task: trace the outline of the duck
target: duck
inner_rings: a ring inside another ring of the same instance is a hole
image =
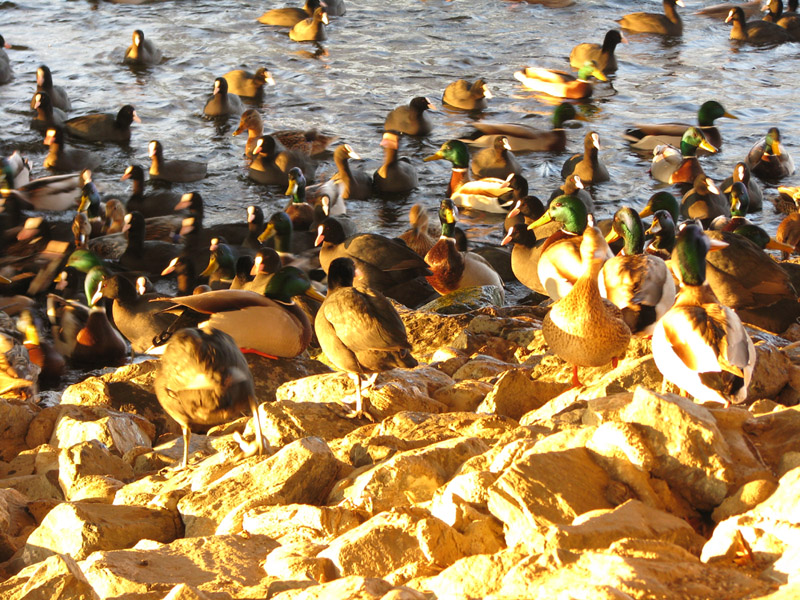
[[[64,130],[60,128],[48,128],[43,144],[49,146],[49,151],[43,163],[45,168],[55,171],[65,172],[79,171],[85,169],[96,169],[100,164],[101,160],[99,156],[89,151],[76,148],[67,148],[64,139]]]
[[[373,374],[373,378],[367,380],[367,386],[373,385],[378,373],[393,368],[414,368],[418,363],[412,353],[403,322],[394,307],[385,296],[375,289],[356,283],[356,267],[352,259],[344,256],[331,261],[328,279],[328,293],[315,318],[314,327],[322,350],[334,366],[352,376],[356,385],[356,408],[348,417],[364,416],[364,405],[362,375]]]
[[[263,294],[272,278],[283,266],[280,256],[273,248],[263,247],[257,251],[253,257],[253,264],[250,271],[251,279],[242,288]]]
[[[97,142],[114,142],[126,144],[130,142],[131,132],[131,124],[135,122],[140,123],[140,119],[132,105],[126,104],[116,114],[106,113],[94,113],[69,119],[64,122],[64,128],[67,134],[83,140]]]
[[[408,157],[398,157],[399,135],[393,132],[384,132],[380,144],[384,149],[384,161],[381,167],[376,170],[372,177],[373,187],[377,194],[405,194],[418,187],[418,178],[416,170]]]
[[[275,86],[275,80],[267,67],[259,67],[254,73],[241,69],[231,70],[223,76],[227,83],[228,87],[228,93],[235,95],[241,98],[261,98],[264,93],[264,85]]]
[[[258,240],[262,245],[271,240],[274,248],[279,254],[284,264],[297,264],[309,257],[307,251],[313,249],[317,231],[295,232],[293,228],[290,216],[285,211],[275,211],[270,217]]]
[[[659,124],[636,124],[633,128],[626,130],[623,136],[627,141],[631,142],[631,147],[638,150],[652,151],[656,146],[666,144],[676,147],[680,145],[682,136],[692,125],[683,123],[661,123]],[[715,124],[715,120],[723,117],[734,119],[739,118],[726,111],[720,103],[714,100],[705,101],[699,108],[697,114],[698,128],[707,142],[718,149],[722,147],[722,137],[718,128]],[[703,155],[704,150],[698,150],[698,155]]]
[[[232,244],[241,245],[249,233],[249,224],[244,222],[219,223],[211,225],[206,225],[204,214],[205,210],[203,197],[199,192],[195,191],[183,194],[180,201],[175,207],[175,211],[188,210],[190,223],[181,223],[188,230],[180,232],[184,237],[192,235],[201,246],[207,248],[211,238],[220,236]],[[207,256],[203,259],[207,261]]]
[[[327,40],[327,32],[326,27],[329,23],[328,17],[328,13],[323,2],[319,7],[315,8],[311,16],[299,22],[292,27],[289,32],[289,38],[294,41],[302,42],[309,41],[313,41],[317,42]]]
[[[146,224],[143,215],[137,211],[127,212],[124,218],[123,232],[127,233],[127,247],[118,260],[119,264],[128,270],[145,271],[161,271],[166,268],[170,261],[182,252],[180,245],[170,242],[152,239],[146,241]]]
[[[183,442],[183,458],[177,470],[184,470],[188,466],[191,431],[192,426],[207,427],[235,419],[249,408],[253,416],[256,438],[255,449],[249,448],[245,454],[263,454],[265,449],[253,378],[248,363],[231,336],[221,331],[210,328],[195,328],[187,327],[176,332],[167,344],[161,357],[159,371],[154,381],[154,389],[158,400],[164,410],[181,426]]]
[[[467,111],[474,111],[486,109],[488,105],[488,100],[492,98],[492,95],[487,84],[484,79],[480,78],[472,82],[462,79],[460,79],[447,85],[443,93],[442,102],[450,107]]]
[[[624,246],[621,253],[606,261],[601,270],[598,282],[600,294],[620,309],[624,321],[634,336],[643,337],[652,335],[655,324],[674,303],[676,295],[675,285],[672,274],[664,260],[656,255],[644,253],[644,230],[641,219],[636,211],[630,207],[622,207],[616,211],[612,224],[612,229],[605,238],[608,243],[620,238],[624,239]]]
[[[204,179],[207,174],[207,164],[203,162],[181,159],[177,159],[165,160],[163,154],[163,145],[157,140],[151,140],[148,146],[148,153],[151,160],[151,165],[149,170],[150,180],[157,180],[174,183],[188,183],[198,181]]]
[[[494,142],[496,135],[502,135],[507,138],[511,151],[516,153],[525,152],[552,152],[559,153],[564,151],[566,147],[566,131],[563,124],[569,120],[587,120],[578,113],[572,103],[566,101],[559,104],[553,111],[551,129],[538,129],[524,125],[511,123],[477,122],[472,124],[476,131],[467,138],[461,138],[461,142],[481,147],[490,147]]]
[[[203,109],[203,113],[206,118],[214,118],[229,117],[232,115],[240,115],[243,111],[243,105],[238,95],[229,92],[227,79],[224,77],[219,77],[214,80],[214,85],[212,94],[208,99]]]
[[[36,111],[36,115],[31,121],[31,128],[40,131],[45,131],[50,128],[63,127],[67,117],[66,113],[60,109],[53,107],[52,103],[48,94],[44,92],[38,92],[34,95],[32,108]]]
[[[338,139],[336,136],[322,133],[315,129],[307,130],[284,130],[276,131],[270,134],[280,142],[286,149],[299,151],[310,156],[314,156],[325,153],[329,145]],[[263,121],[257,110],[253,109],[247,109],[242,113],[239,125],[232,135],[237,136],[246,131],[248,135],[245,150],[245,157],[251,157],[257,141],[264,134]]]
[[[793,247],[793,251],[783,251],[783,260],[786,260],[790,254],[796,253],[800,252],[800,213],[796,212],[784,217],[778,227],[775,238],[780,243]]]
[[[578,71],[577,76],[562,70],[549,69],[538,67],[527,67],[514,73],[514,77],[527,89],[548,94],[558,98],[583,99],[591,97],[593,93],[593,87],[587,78],[594,77],[600,81],[607,81],[606,75],[599,69],[594,61],[587,61]]]
[[[23,206],[44,211],[64,211],[77,206],[81,196],[81,187],[79,179],[79,172],[60,175],[54,175],[35,179],[15,189],[0,189],[0,196],[8,202],[19,201]]]
[[[318,198],[324,194],[329,196],[334,203],[339,199],[350,199],[365,200],[369,198],[372,193],[373,185],[372,176],[359,169],[353,169],[349,163],[350,159],[361,160],[360,155],[348,144],[341,144],[334,149],[333,159],[338,171],[330,180],[314,187],[311,191],[313,197]]]
[[[720,191],[711,178],[701,173],[695,178],[692,189],[686,192],[681,201],[681,215],[684,219],[699,220],[706,229],[714,219],[720,216],[731,217],[730,205],[726,197]]]
[[[326,9],[329,16],[344,16],[346,13],[346,8],[344,0],[325,0]]]
[[[34,95],[34,99],[36,93],[41,92],[48,94],[53,107],[57,108],[65,112],[69,112],[72,107],[67,93],[64,88],[53,84],[52,74],[50,69],[46,65],[42,65],[37,68],[37,87]],[[31,104],[31,108],[33,108],[34,100],[32,97]]]
[[[720,186],[720,188],[730,199],[731,189],[734,183],[741,182],[745,185],[747,191],[749,203],[748,206],[748,212],[758,212],[762,210],[763,206],[763,193],[760,185],[751,176],[750,168],[745,161],[739,161],[734,167],[732,176],[724,180]]]
[[[124,219],[126,212],[125,206],[122,201],[116,198],[110,198],[105,202],[104,219],[102,230],[102,235],[121,233],[124,226]]]
[[[508,186],[509,181],[496,178],[481,179],[470,181],[469,176],[469,155],[466,145],[458,139],[451,139],[443,144],[435,154],[423,158],[424,162],[439,160],[446,160],[452,164],[451,175],[447,190],[447,196],[454,200],[457,206],[501,214],[506,214],[513,204],[515,200],[507,198],[514,190]]]
[[[685,6],[683,0],[663,0],[663,6],[664,14],[644,12],[639,12],[627,14],[617,20],[622,28],[632,32],[648,33],[652,33],[671,36],[681,36],[683,31],[682,21],[675,7],[677,6],[681,7]]]
[[[144,170],[141,166],[134,164],[128,166],[121,177],[120,181],[130,180],[132,186],[131,193],[126,202],[126,208],[130,211],[138,211],[147,218],[174,214],[175,206],[181,201],[181,194],[168,190],[153,190],[145,191],[145,181]]]
[[[267,11],[260,16],[257,21],[263,24],[281,27],[293,27],[298,23],[312,16],[314,10],[320,6],[320,0],[306,0],[302,8],[294,7],[290,7],[274,8]]]
[[[511,266],[513,273],[517,280],[529,289],[540,294],[546,295],[546,290],[538,277],[538,262],[544,245],[545,239],[539,240],[534,231],[528,229],[525,223],[516,223],[508,227],[506,234],[502,240],[500,245],[505,246],[513,242],[514,246],[511,253]]]
[[[607,246],[598,228],[588,226],[581,235],[580,252],[582,272],[569,292],[553,304],[542,321],[542,334],[551,352],[572,365],[572,386],[577,387],[582,385],[578,377],[578,367],[599,367],[611,362],[616,366],[616,361],[625,355],[631,336],[631,332],[619,309],[601,296],[598,284],[598,276],[607,258]]]
[[[287,149],[271,135],[262,135],[257,141],[253,151],[253,159],[248,168],[248,177],[255,182],[265,185],[275,185],[288,186],[289,181],[288,174],[291,169],[297,167],[312,177],[315,170],[315,166],[308,156],[298,151]]]
[[[550,200],[562,195],[569,195],[577,197],[583,202],[589,215],[595,212],[593,199],[591,194],[586,188],[580,176],[576,173],[573,173],[565,179],[564,183],[551,194]]]
[[[162,59],[162,53],[150,39],[146,39],[142,30],[136,29],[132,35],[132,43],[127,49],[124,56],[124,62],[129,65],[146,66],[151,66],[160,63]]]
[[[574,173],[579,176],[582,183],[590,185],[607,181],[609,181],[610,177],[607,169],[603,163],[599,160],[598,153],[600,149],[599,135],[595,131],[590,131],[585,135],[584,142],[584,152],[581,154],[576,154],[566,160],[561,170],[561,176],[565,179]]]
[[[492,147],[485,148],[476,153],[472,158],[471,165],[471,170],[474,176],[480,179],[490,177],[505,179],[513,174],[520,175],[522,172],[522,168],[518,161],[511,151],[511,147],[507,137],[500,135],[495,137]]]
[[[385,119],[384,126],[384,131],[394,131],[408,135],[415,136],[424,136],[430,134],[433,129],[433,122],[425,111],[437,111],[435,105],[426,97],[419,96],[413,98],[408,104],[399,106],[391,110]]]
[[[31,167],[28,160],[15,150],[12,154],[7,157],[0,157],[0,189],[15,189],[29,183],[30,179]]]
[[[658,210],[664,210],[669,213],[675,225],[681,220],[680,209],[680,204],[677,198],[669,192],[662,190],[651,195],[647,202],[646,206],[639,212],[640,218],[645,218],[649,216],[653,216]]]
[[[669,260],[675,243],[676,234],[675,229],[675,224],[672,215],[668,210],[660,209],[653,213],[653,219],[649,228],[645,231],[645,235],[652,237],[651,241],[645,246],[645,252],[659,257],[665,261]]]
[[[229,289],[249,289],[248,285],[252,283],[253,279],[253,275],[252,274],[254,266],[254,257],[246,254],[239,256],[236,260],[234,270],[234,277],[230,284]]]
[[[65,357],[40,333],[40,325],[29,309],[22,309],[16,323],[17,329],[23,332],[25,337],[23,344],[27,350],[30,361],[41,369],[38,380],[45,381],[58,382],[65,371],[66,366]]]
[[[736,312],[720,302],[706,281],[706,258],[710,250],[721,247],[724,243],[708,238],[697,224],[689,224],[679,233],[673,255],[673,269],[680,282],[680,289],[675,304],[656,325],[652,340],[653,359],[663,377],[701,402],[717,402],[727,406],[745,400],[756,360],[754,345]]]
[[[238,251],[224,241],[217,238],[212,238],[209,247],[210,256],[206,267],[198,276],[202,278],[207,278],[207,283],[212,290],[219,289],[229,289],[236,276],[236,268],[239,255]],[[251,265],[248,269],[248,274],[250,269]]]
[[[594,43],[582,43],[573,47],[570,53],[570,65],[576,69],[581,67],[589,61],[594,61],[601,72],[605,74],[616,72],[618,68],[617,60],[615,55],[615,51],[619,43],[627,44],[628,42],[624,35],[618,29],[612,29],[605,34],[602,45]]]
[[[650,169],[650,173],[653,178],[664,183],[677,184],[692,184],[698,176],[704,173],[696,155],[698,148],[702,148],[712,154],[718,152],[717,148],[707,142],[700,130],[695,127],[689,127],[681,138],[680,149],[667,145],[659,145],[653,151],[653,157]]]
[[[420,278],[431,274],[425,260],[402,242],[379,234],[367,233],[359,233],[346,238],[342,226],[335,217],[327,217],[318,227],[315,245],[320,246],[319,259],[321,268],[327,273],[332,261],[340,257],[349,257],[355,262],[357,270],[357,283],[375,289],[407,306],[416,306],[434,291],[426,284],[420,287],[413,285]]]
[[[502,279],[488,261],[476,253],[459,251],[456,246],[455,235],[455,226],[458,214],[457,207],[451,198],[445,198],[440,202],[439,215],[442,228],[441,237],[425,255],[425,260],[432,273],[426,279],[437,293],[444,295],[468,287],[491,285],[497,287],[503,300],[505,295]]]
[[[257,239],[263,231],[265,226],[265,221],[262,209],[256,205],[249,205],[247,208],[247,233],[244,239],[241,243],[241,246],[255,251],[261,248],[261,244]]]
[[[792,35],[785,29],[778,24],[762,20],[748,22],[741,7],[734,6],[729,12],[724,22],[732,24],[730,35],[730,39],[738,41],[744,41],[755,44],[776,44],[793,41]]]
[[[746,217],[749,210],[749,196],[746,186],[740,181],[735,183],[731,186],[730,201],[730,218],[722,217],[713,220],[708,229],[732,232],[746,237],[763,250],[770,249],[782,251],[784,260],[794,251],[794,245],[786,244],[772,237],[761,227],[749,221]]]
[[[792,157],[785,149],[782,143],[780,131],[777,127],[771,127],[765,137],[756,142],[749,151],[746,158],[746,162],[752,173],[762,179],[775,181],[794,174],[795,168]]]
[[[175,277],[177,288],[177,295],[181,296],[192,294],[198,283],[198,279],[194,261],[188,255],[185,251],[171,260],[168,266],[160,272],[161,277],[173,276]]]
[[[288,174],[288,186],[284,194],[291,197],[289,204],[285,207],[285,211],[289,216],[292,222],[292,228],[296,231],[307,231],[311,226],[314,220],[314,209],[306,200],[306,181],[302,170],[298,167],[293,167]]]
[[[775,23],[787,30],[795,42],[800,38],[800,16],[795,12],[790,11],[787,13],[783,13],[783,4],[782,0],[770,0],[761,10],[766,13],[762,20]]]
[[[11,66],[9,57],[5,51],[5,49],[11,48],[11,44],[6,41],[4,37],[0,34],[0,85],[10,82],[13,78],[13,70]]]
[[[546,239],[542,248],[536,268],[539,280],[544,290],[534,289],[538,292],[544,293],[554,300],[558,300],[566,295],[583,272],[583,264],[580,251],[582,233],[588,227],[588,216],[584,204],[575,196],[561,196],[551,201],[547,210],[539,219],[527,226],[532,231],[551,221],[557,221],[562,227]],[[605,250],[608,258],[612,258],[613,254],[606,243]]]
[[[410,208],[408,217],[410,224],[410,228],[397,237],[415,252],[423,258],[436,242],[435,235],[435,229],[429,226],[429,218],[427,213],[422,204],[416,203]]]
[[[528,225],[541,217],[546,210],[546,205],[538,197],[528,194],[528,184],[524,177],[520,176],[511,177],[509,184],[513,190],[513,198],[514,202],[504,222],[504,231],[507,231],[513,224],[521,224]],[[536,232],[537,236],[543,239],[558,228],[556,225],[553,229],[545,234],[542,230]]]

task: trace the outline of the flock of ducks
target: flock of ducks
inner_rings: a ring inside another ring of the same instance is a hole
[[[102,155],[67,145],[70,139],[127,145],[138,116],[130,104],[113,114],[95,113],[69,118],[70,100],[45,64],[38,68],[31,101],[32,123],[50,149],[42,165],[54,175],[30,180],[30,165],[17,151],[2,160],[3,308],[19,317],[22,334],[46,377],[58,377],[66,360],[79,367],[121,363],[132,353],[161,354],[162,367],[154,388],[163,407],[183,427],[185,467],[192,426],[219,423],[247,409],[258,419],[253,380],[243,353],[291,360],[315,343],[335,366],[352,375],[356,387],[354,416],[370,417],[363,390],[383,370],[416,366],[402,321],[390,299],[415,309],[438,295],[476,286],[495,286],[502,300],[506,281],[514,279],[552,303],[541,328],[551,351],[573,366],[573,383],[579,386],[578,367],[599,367],[623,357],[632,336],[651,336],[655,361],[665,378],[698,400],[728,404],[745,400],[756,354],[742,321],[779,332],[800,313],[792,277],[764,249],[794,253],[800,240],[796,189],[780,188],[789,213],[775,239],[745,218],[764,203],[758,179],[776,183],[795,172],[777,127],[770,128],[719,186],[704,173],[701,159],[718,151],[723,141],[715,120],[735,117],[713,99],[699,106],[697,123],[640,124],[624,133],[632,149],[653,152],[651,175],[680,193],[657,192],[641,212],[622,206],[608,222],[596,221],[590,188],[610,179],[598,133],[586,132],[583,151],[566,159],[561,170],[563,185],[544,201],[531,194],[515,152],[564,152],[567,120],[583,119],[569,100],[590,97],[596,80],[605,82],[617,69],[615,47],[628,41],[619,29],[611,29],[600,44],[578,43],[569,55],[574,74],[529,65],[514,74],[523,87],[564,100],[553,109],[551,129],[478,121],[469,137],[448,140],[423,161],[447,160],[453,167],[438,207],[439,224],[431,225],[425,207],[414,204],[409,215],[411,228],[396,238],[356,231],[346,212],[346,201],[407,194],[420,184],[413,162],[399,154],[404,137],[431,135],[433,102],[418,96],[387,113],[381,142],[385,162],[371,175],[350,164],[359,157],[350,145],[315,129],[265,132],[260,113],[247,105],[275,83],[268,69],[234,70],[216,79],[202,113],[209,119],[239,118],[234,137],[246,132],[245,157],[249,179],[285,191],[286,208],[266,217],[258,206],[250,206],[241,222],[207,226],[200,192],[177,194],[171,186],[201,181],[208,173],[204,162],[170,158],[159,140],[148,142],[149,170],[131,164],[121,176],[133,185],[129,199],[101,197],[91,177]],[[326,40],[328,17],[345,15],[343,2],[310,0],[301,8],[270,9],[257,20],[267,25],[288,28],[292,41]],[[728,9],[732,38],[757,43],[797,40],[796,1],[786,14],[780,0],[770,0],[765,21],[747,22],[740,6]],[[458,223],[459,208],[504,215],[503,250],[471,247]],[[617,20],[623,31],[680,36],[682,0],[664,0],[664,13],[631,13]],[[485,79],[455,81],[444,88],[441,101],[451,109],[473,113],[486,108],[493,96]],[[157,66],[164,58],[155,44],[137,29],[122,61],[145,67]],[[331,157],[337,172],[331,179],[314,183],[318,158]],[[66,228],[47,220],[48,211],[73,211],[76,219]],[[0,49],[0,85],[13,79],[12,60]],[[175,295],[154,292],[152,280],[174,278]],[[258,426],[254,452],[265,451]]]

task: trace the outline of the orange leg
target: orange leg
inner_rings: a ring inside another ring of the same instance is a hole
[[[572,370],[572,387],[577,388],[584,387],[579,379],[578,374],[578,365],[573,365]]]
[[[244,354],[254,354],[266,358],[275,360],[279,360],[279,357],[262,352],[252,348],[240,348],[240,351]]]

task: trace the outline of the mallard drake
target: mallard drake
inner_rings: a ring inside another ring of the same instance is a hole
[[[457,249],[455,238],[455,228],[458,212],[452,199],[446,198],[440,202],[439,216],[442,228],[441,237],[425,255],[425,260],[432,273],[426,279],[441,296],[468,287],[491,285],[498,287],[502,298],[504,298],[504,289],[502,279],[488,261],[479,255],[472,252],[462,252]]]
[[[538,293],[546,295],[546,291],[538,276],[538,262],[546,240],[538,240],[536,234],[523,223],[517,223],[509,227],[501,243],[504,247],[513,241],[514,245],[511,254],[511,265],[513,273],[517,280],[528,288]]]
[[[307,0],[304,4],[303,8],[292,7],[274,8],[267,11],[260,16],[257,21],[263,24],[282,27],[292,27],[301,21],[310,17],[316,8],[321,4],[320,0]]]
[[[648,254],[652,254],[659,257],[665,261],[669,260],[675,243],[675,224],[671,214],[668,210],[658,209],[653,214],[653,220],[651,226],[644,232],[648,236],[652,236],[652,240],[646,245],[645,250]]]
[[[291,197],[290,203],[286,206],[285,211],[289,216],[292,222],[292,228],[296,231],[307,231],[311,226],[314,220],[314,209],[306,200],[306,181],[301,168],[295,167],[289,171],[288,176],[289,182],[285,194]]]
[[[657,367],[666,380],[692,395],[698,401],[722,402],[727,406],[733,401],[745,400],[756,359],[755,348],[740,319],[732,309],[721,304],[705,280],[707,252],[723,245],[719,240],[710,240],[696,224],[689,224],[679,234],[673,254],[673,269],[680,282],[680,291],[674,305],[655,326],[652,342],[653,356]]]
[[[265,85],[275,86],[275,82],[273,76],[266,67],[259,67],[254,73],[241,69],[234,70],[230,71],[223,76],[228,85],[228,93],[247,98],[259,98],[263,96]]]
[[[457,109],[469,111],[485,109],[488,105],[488,99],[492,99],[492,95],[484,79],[480,78],[471,83],[463,79],[460,79],[447,85],[443,93],[442,101],[449,106]]]
[[[0,189],[0,194],[7,201],[11,199],[22,202],[23,206],[30,207],[36,210],[53,211],[63,211],[77,206],[81,196],[81,188],[79,178],[79,172],[61,175],[56,175],[36,179],[25,184],[16,189]]]
[[[651,151],[657,146],[666,144],[671,146],[678,147],[684,134],[693,125],[682,123],[660,123],[658,124],[636,124],[633,128],[626,130],[623,136],[627,141],[631,142],[631,147],[638,150]],[[704,102],[699,108],[697,115],[698,127],[706,141],[717,149],[721,148],[722,142],[721,133],[715,124],[715,120],[723,117],[737,119],[735,115],[727,112],[719,102],[713,100]],[[703,155],[704,151],[698,150],[698,155]]]
[[[513,174],[519,175],[522,171],[522,167],[512,153],[508,139],[504,136],[500,135],[496,136],[492,146],[479,151],[473,156],[471,164],[471,170],[474,176],[480,179],[490,177],[505,179]]]
[[[183,226],[190,226],[180,233],[185,237],[189,234],[193,235],[201,245],[207,246],[212,237],[221,237],[226,239],[229,244],[241,245],[249,233],[249,223],[242,222],[222,223],[207,226],[204,221],[204,202],[200,192],[189,192],[182,195],[180,202],[175,206],[174,210],[179,211],[187,209],[192,222],[183,224]]]
[[[591,185],[597,183],[608,181],[610,178],[608,171],[604,164],[600,162],[598,154],[600,149],[599,135],[595,132],[591,131],[586,134],[584,141],[584,152],[581,154],[576,154],[566,160],[561,170],[561,176],[565,179],[573,174],[577,174],[583,183]]]
[[[67,172],[78,171],[84,169],[94,169],[98,167],[101,161],[99,156],[89,151],[75,148],[67,148],[65,142],[63,129],[59,128],[49,128],[47,132],[43,143],[49,146],[49,151],[44,161],[43,166],[48,169],[63,172]]]
[[[212,238],[209,248],[210,255],[208,263],[204,270],[198,276],[208,278],[208,284],[212,290],[217,289],[231,289],[232,283],[236,276],[236,269],[239,253],[232,246],[217,238]],[[252,264],[247,270],[249,274]]]
[[[315,165],[307,155],[295,150],[288,150],[272,135],[262,135],[256,142],[253,152],[253,160],[248,167],[248,177],[255,182],[266,185],[276,185],[287,186],[289,182],[288,173],[293,168],[298,167],[312,179],[315,169]]]
[[[633,335],[642,336],[651,335],[656,322],[674,304],[676,293],[673,277],[664,260],[655,255],[644,253],[644,229],[639,215],[631,207],[621,207],[614,215],[611,232],[606,237],[607,243],[622,238],[625,245],[620,254],[606,261],[602,268],[598,282],[601,295],[605,297],[621,310],[623,319]]]
[[[575,46],[570,53],[570,65],[575,68],[580,68],[589,61],[594,61],[597,65],[598,69],[605,74],[612,73],[618,70],[618,66],[615,54],[615,50],[619,43],[629,43],[619,30],[614,29],[608,31],[604,37],[602,45],[594,43],[582,43]]]
[[[356,199],[363,200],[369,198],[372,192],[372,179],[370,175],[359,169],[352,169],[349,163],[350,159],[360,160],[360,156],[355,152],[349,144],[342,144],[334,150],[333,159],[338,171],[330,180],[307,190],[315,199],[327,194],[331,200],[338,199]]]
[[[120,180],[130,180],[132,185],[131,194],[126,202],[126,210],[131,211],[140,211],[145,218],[174,214],[175,206],[181,201],[181,194],[168,190],[155,190],[145,191],[145,183],[144,170],[138,165],[128,165]]]
[[[161,358],[159,372],[154,382],[154,388],[159,402],[166,412],[181,425],[184,447],[180,469],[185,469],[188,463],[189,447],[192,426],[211,426],[236,418],[249,407],[253,415],[256,435],[256,453],[261,454],[264,450],[264,446],[253,378],[246,360],[231,337],[226,333],[212,329],[185,328],[176,332],[169,341]]]
[[[599,230],[593,227],[587,227],[581,236],[580,253],[583,271],[568,294],[554,303],[542,321],[542,333],[549,348],[556,355],[572,365],[572,384],[577,387],[581,385],[578,376],[578,366],[598,367],[623,357],[630,341],[631,333],[619,309],[601,296],[597,282],[598,276],[607,258],[607,246]]]
[[[180,159],[165,160],[163,154],[163,146],[158,140],[151,140],[148,146],[148,153],[151,160],[151,165],[149,171],[151,180],[158,180],[176,183],[187,183],[201,180],[205,178],[207,174],[207,164],[204,162]]]
[[[587,78],[594,77],[600,81],[607,81],[607,78],[594,61],[587,61],[578,71],[577,76],[562,70],[556,70],[537,67],[526,67],[522,70],[514,73],[514,77],[527,89],[548,94],[552,96],[562,98],[577,99],[590,98],[593,93],[593,87]]]
[[[565,296],[583,272],[583,264],[580,251],[581,236],[588,223],[588,217],[584,204],[575,196],[560,196],[552,201],[543,216],[528,226],[532,231],[552,220],[561,224],[561,229],[549,236],[543,245],[537,265],[537,274],[546,294],[555,300]],[[606,243],[607,258],[611,258],[613,254]]]
[[[83,140],[99,142],[106,142],[129,143],[131,135],[131,122],[141,122],[133,106],[128,104],[122,107],[116,114],[108,113],[94,113],[70,119],[64,122],[64,127],[67,134]]]
[[[418,186],[418,177],[415,169],[408,157],[398,157],[399,136],[392,132],[384,132],[380,144],[384,149],[384,161],[382,165],[373,175],[372,180],[375,191],[380,194],[401,194],[409,192]]]
[[[747,163],[740,161],[734,166],[733,175],[722,182],[720,189],[730,198],[731,189],[734,183],[741,182],[746,186],[749,202],[747,212],[758,212],[762,210],[763,206],[763,193],[759,184],[751,176],[751,172]]]
[[[311,16],[299,22],[293,26],[289,32],[289,38],[294,41],[302,42],[307,41],[315,41],[317,42],[327,40],[327,32],[326,27],[329,23],[328,16],[329,15],[323,2],[320,7],[315,8]]]
[[[42,92],[46,93],[52,102],[52,106],[66,112],[70,111],[72,107],[67,93],[63,87],[54,85],[51,70],[46,65],[42,65],[37,68],[37,86],[35,93]],[[34,98],[31,101],[31,108],[34,108]]]
[[[514,200],[507,198],[513,190],[508,185],[508,181],[495,178],[481,179],[474,181],[469,180],[469,155],[466,145],[459,140],[454,139],[444,143],[438,151],[433,155],[425,157],[422,161],[447,160],[452,164],[451,177],[448,185],[447,194],[459,207],[463,207],[503,214],[510,210]]]
[[[136,29],[132,35],[132,43],[127,49],[124,56],[124,62],[131,65],[146,66],[154,65],[160,63],[162,59],[162,53],[151,40],[145,38],[143,31]]]
[[[34,95],[32,108],[36,111],[36,115],[31,121],[31,128],[38,131],[42,131],[46,132],[49,128],[63,127],[67,117],[65,112],[60,109],[53,107],[52,103],[48,94],[44,92],[38,92]]]
[[[773,181],[792,175],[795,170],[794,162],[791,156],[785,149],[781,141],[781,135],[778,127],[771,127],[764,138],[755,143],[748,153],[746,161],[753,174],[763,179]]]
[[[411,352],[411,346],[407,338],[405,327],[396,310],[383,294],[376,289],[354,283],[356,267],[350,258],[340,257],[331,262],[328,278],[328,293],[315,318],[315,330],[322,350],[334,366],[351,374],[356,384],[356,410],[348,416],[362,416],[364,410],[361,374],[375,374],[368,386],[373,383],[378,373],[393,368],[412,368],[418,364]]]
[[[691,127],[686,130],[681,139],[680,149],[666,145],[659,145],[653,151],[653,157],[650,170],[651,176],[658,181],[674,184],[681,183],[693,183],[697,176],[704,173],[696,155],[698,148],[702,148],[711,153],[716,153],[717,149],[707,142],[698,128]]]
[[[712,220],[720,216],[731,217],[730,206],[728,200],[720,191],[711,178],[701,173],[695,179],[692,188],[684,194],[681,203],[681,216],[685,219],[699,220],[705,229],[709,226]]]
[[[672,36],[678,36],[682,35],[683,28],[681,19],[675,7],[678,6],[683,7],[685,6],[682,0],[663,0],[663,4],[664,14],[644,12],[630,13],[617,20],[621,27],[633,32],[649,33],[653,33]]]
[[[660,191],[651,195],[645,207],[639,212],[639,216],[643,218],[654,215],[658,210],[664,210],[668,212],[672,219],[673,223],[677,224],[680,219],[680,204],[676,197],[670,193],[665,191]]]
[[[426,112],[428,110],[435,111],[436,108],[427,97],[415,97],[406,105],[399,106],[393,109],[387,116],[384,123],[384,131],[394,131],[414,136],[422,136],[427,135],[433,130],[433,124]]]
[[[726,23],[732,23],[730,35],[730,39],[740,41],[744,41],[755,44],[775,44],[792,41],[793,37],[787,30],[777,24],[761,20],[747,22],[742,7],[734,6],[729,12],[725,20]]]
[[[269,243],[271,239],[271,244],[281,257],[284,264],[289,264],[302,262],[301,255],[315,254],[315,252],[308,252],[313,248],[317,233],[317,231],[295,232],[289,215],[283,211],[276,211],[271,215],[258,239],[261,244]]]
[[[429,226],[429,218],[427,212],[421,204],[415,203],[409,211],[409,220],[411,227],[398,237],[420,256],[424,257],[430,249],[436,242],[436,230]]]
[[[591,194],[586,188],[579,174],[573,172],[572,174],[565,178],[564,182],[558,189],[554,190],[550,197],[550,200],[562,195],[570,195],[579,198],[584,204],[588,213],[592,215],[595,211],[593,199]]]
[[[241,255],[236,259],[235,268],[235,274],[233,279],[231,282],[229,289],[249,289],[248,285],[252,284],[254,276],[252,274],[255,264],[253,256],[247,255]]]
[[[315,245],[320,246],[319,261],[323,270],[327,273],[332,260],[341,257],[349,257],[355,262],[357,270],[357,283],[376,290],[408,306],[416,306],[433,292],[427,285],[420,291],[410,283],[431,273],[424,259],[402,242],[378,234],[366,233],[356,234],[346,238],[344,230],[336,218],[328,217],[319,225]]]
[[[472,124],[477,131],[469,137],[460,139],[465,143],[482,147],[488,147],[492,145],[497,135],[505,136],[508,140],[511,151],[516,153],[523,152],[563,152],[566,147],[566,131],[563,126],[565,122],[572,119],[585,120],[583,116],[577,113],[573,104],[568,102],[563,102],[555,108],[552,117],[552,129],[538,129],[524,125],[508,123],[496,123],[479,121]]]
[[[208,99],[204,107],[203,112],[204,116],[208,118],[216,118],[229,117],[233,115],[240,115],[243,111],[243,106],[239,96],[233,93],[229,92],[227,79],[224,77],[219,77],[214,80],[214,84],[212,94]]]

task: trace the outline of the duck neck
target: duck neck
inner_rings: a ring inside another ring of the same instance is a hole
[[[396,162],[397,158],[397,150],[396,148],[388,146],[384,148],[384,161],[378,172],[382,178],[386,178],[388,169],[392,164]]]
[[[451,177],[448,186],[447,195],[450,196],[457,191],[459,188],[470,180],[468,168],[466,167],[453,167],[451,171]]]
[[[663,5],[664,12],[667,18],[672,22],[678,24],[682,22],[676,8],[674,0],[664,0]]]

